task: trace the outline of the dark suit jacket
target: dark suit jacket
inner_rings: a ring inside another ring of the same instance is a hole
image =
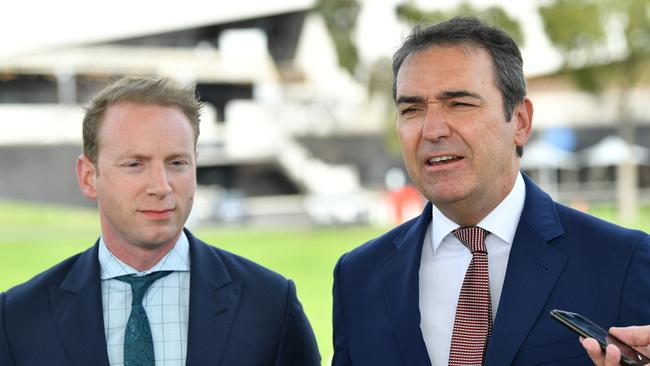
[[[617,325],[650,324],[650,237],[645,233],[622,228],[558,204],[525,177],[526,199],[510,253],[501,297],[486,355],[485,365],[493,366],[516,365],[592,365],[578,341],[579,337],[549,317],[549,311],[556,308],[580,313],[605,327]],[[410,366],[431,365],[420,328],[418,276],[423,239],[431,219],[431,206],[427,205],[422,215],[340,257],[334,273],[334,365]]]
[[[297,298],[293,282],[250,261],[219,249],[207,245],[186,231],[189,240],[191,264],[187,364],[199,366],[214,365],[234,366],[245,365],[320,365],[320,358],[313,332]],[[92,248],[61,263],[25,283],[0,294],[0,366],[52,365],[99,366],[108,364],[102,312],[100,275],[97,244]]]

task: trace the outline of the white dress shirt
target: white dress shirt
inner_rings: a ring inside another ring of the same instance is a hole
[[[174,272],[154,282],[146,292],[142,302],[150,324],[154,349],[155,364],[159,366],[184,366],[186,358],[189,309],[190,262],[189,251],[189,241],[183,232],[173,247],[158,263],[148,270],[140,272],[121,261],[110,252],[102,237],[100,240],[98,257],[100,266],[103,314],[109,364],[113,366],[123,366],[123,355],[125,328],[131,311],[132,292],[130,284],[115,279],[115,277],[132,274],[143,275],[159,271],[172,271]]]
[[[434,205],[432,220],[424,240],[419,273],[419,305],[421,316],[420,326],[432,365],[437,366],[448,365],[456,308],[465,274],[472,257],[470,252],[451,232],[460,226],[443,215]],[[525,184],[520,172],[511,191],[502,202],[477,225],[490,233],[486,236],[493,320],[496,314],[502,289],[511,247],[525,201]]]

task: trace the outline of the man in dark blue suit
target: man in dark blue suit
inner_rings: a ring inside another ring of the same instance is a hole
[[[550,197],[519,171],[519,159],[532,131],[533,104],[527,96],[520,52],[514,41],[506,34],[471,17],[458,17],[424,29],[416,28],[393,57],[393,93],[398,111],[397,126],[404,161],[412,181],[429,202],[420,216],[340,257],[334,273],[334,366],[502,365],[591,365],[575,334],[550,318],[549,311],[558,308],[580,313],[604,326],[648,323],[650,319],[650,237],[642,232],[625,229],[553,202]],[[472,247],[458,232],[485,233],[480,247]],[[474,256],[481,256],[488,266],[474,265]],[[468,358],[478,349],[476,361],[461,361]],[[486,281],[484,286],[475,286],[477,278]]]
[[[25,283],[0,294],[0,365],[197,365],[320,365],[320,357],[311,327],[298,300],[293,282],[250,261],[205,244],[183,228],[191,209],[196,185],[196,143],[199,132],[200,105],[193,89],[177,86],[166,78],[121,78],[94,97],[84,117],[83,128],[84,151],[77,161],[77,177],[84,196],[97,201],[102,235],[92,248],[66,260]]]

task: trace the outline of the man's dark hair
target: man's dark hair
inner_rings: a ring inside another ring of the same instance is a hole
[[[459,16],[446,21],[423,28],[418,24],[393,56],[393,78],[392,91],[394,100],[396,100],[396,81],[399,70],[403,62],[410,54],[424,50],[432,46],[450,46],[468,44],[486,49],[492,57],[496,79],[496,85],[502,94],[504,112],[508,122],[512,117],[515,106],[523,101],[526,94],[526,83],[523,73],[523,62],[520,51],[515,41],[505,32],[497,28],[485,24],[475,17],[465,16]],[[523,152],[522,147],[517,147],[517,152],[520,157]]]

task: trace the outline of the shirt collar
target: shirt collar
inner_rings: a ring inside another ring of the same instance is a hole
[[[523,208],[525,200],[525,185],[521,173],[518,173],[513,188],[500,204],[494,209],[482,220],[476,225],[495,235],[508,244],[512,245],[514,237]],[[433,252],[435,253],[445,237],[460,226],[448,218],[434,205],[432,205],[431,241]]]
[[[102,280],[109,279],[124,275],[136,274],[141,275],[147,274],[159,271],[190,271],[189,254],[189,242],[184,232],[182,232],[172,249],[151,268],[145,271],[140,272],[123,262],[111,253],[104,241],[103,237],[100,236],[98,258],[100,266],[100,276]]]

